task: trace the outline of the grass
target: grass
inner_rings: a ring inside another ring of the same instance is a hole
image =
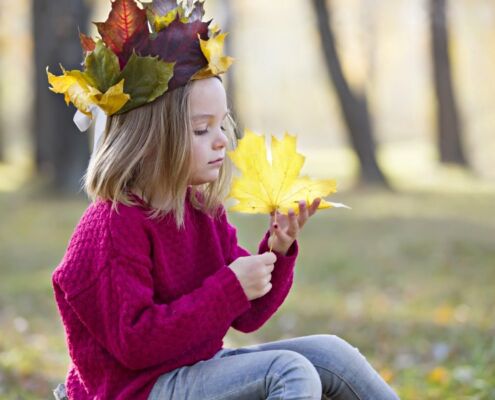
[[[409,192],[350,191],[334,196],[335,200],[353,206],[352,210],[328,210],[319,212],[305,227],[300,239],[301,254],[297,266],[294,286],[282,308],[263,328],[249,335],[230,330],[225,344],[237,346],[289,337],[319,333],[337,334],[356,346],[400,394],[402,399],[495,399],[495,313],[493,300],[495,291],[495,191],[445,193],[417,190]],[[56,199],[19,191],[0,194],[0,252],[1,256],[0,305],[0,398],[11,399],[51,398],[50,390],[64,378],[69,361],[65,345],[65,338],[53,299],[50,278],[51,272],[60,260],[73,229],[88,203],[83,199]],[[267,224],[266,217],[232,214],[229,219],[237,226],[240,243],[253,252]]]

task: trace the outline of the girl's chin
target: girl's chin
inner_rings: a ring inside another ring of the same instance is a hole
[[[190,184],[193,185],[200,185],[215,182],[218,178],[218,173],[217,175],[209,177],[201,177],[192,179]]]

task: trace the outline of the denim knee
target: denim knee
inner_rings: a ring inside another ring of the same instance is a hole
[[[327,349],[339,355],[339,358],[345,359],[348,358],[350,362],[350,360],[358,358],[359,359],[365,359],[365,357],[361,354],[357,348],[353,346],[343,339],[338,336],[329,334],[320,334],[316,335],[311,335],[312,340],[316,341],[317,345],[321,348]]]
[[[327,371],[328,379],[322,379],[324,392],[330,391],[335,384],[336,378],[341,381],[339,391],[349,393],[349,398],[371,399],[380,398],[381,400],[398,399],[397,395],[393,391],[390,387],[372,367],[358,349],[347,342],[338,336],[321,334],[311,336],[311,341],[314,346],[322,350],[319,354],[318,361],[312,360],[316,368]]]
[[[320,400],[322,397],[322,387],[321,380],[317,371],[311,362],[304,356],[296,352],[289,350],[276,350],[276,355],[268,370],[267,377],[267,387],[266,394],[276,393],[278,395],[283,393],[280,398],[276,396],[272,398],[295,399],[315,399]]]

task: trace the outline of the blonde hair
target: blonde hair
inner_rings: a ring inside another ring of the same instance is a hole
[[[93,201],[99,200],[112,200],[112,208],[118,212],[117,204],[136,205],[128,191],[141,190],[144,199],[151,208],[150,218],[160,218],[169,212],[173,213],[178,229],[184,225],[184,202],[191,173],[191,155],[193,131],[190,120],[189,100],[192,82],[166,93],[153,102],[120,115],[115,115],[108,118],[103,140],[92,157],[84,178],[84,190]],[[217,180],[207,184],[191,187],[190,200],[194,207],[215,217],[229,189],[232,172],[232,164],[226,156]],[[229,142],[227,150],[234,149],[236,140],[234,119],[228,114],[225,134]],[[160,204],[152,208],[151,204]]]

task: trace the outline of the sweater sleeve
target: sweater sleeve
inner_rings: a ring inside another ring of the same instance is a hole
[[[248,307],[243,299],[239,299],[236,277],[230,269],[226,267],[206,279],[201,287],[168,304],[157,304],[153,302],[152,282],[148,265],[121,257],[115,257],[109,264],[96,283],[81,293],[66,299],[79,318],[95,338],[117,359],[127,368],[135,370],[142,369],[177,359],[184,355],[193,353],[212,340],[220,341],[226,334],[234,318]]]
[[[257,330],[274,314],[281,305],[287,296],[289,292],[293,282],[295,262],[298,254],[298,244],[296,240],[291,246],[285,255],[273,250],[277,258],[271,278],[272,288],[268,293],[261,297],[250,301],[251,307],[235,319],[232,324],[232,327],[240,331],[247,333]],[[229,264],[239,257],[251,255],[248,251],[239,245],[237,241],[236,229],[228,223],[225,213],[223,213],[222,218],[228,240],[227,247],[228,254],[227,259]],[[267,231],[258,246],[258,255],[269,251],[268,242],[270,232]]]
[[[129,251],[117,251],[113,250],[105,256],[95,257],[91,260],[92,265],[79,265],[71,270],[80,271],[89,268],[98,271],[98,276],[78,291],[68,291],[63,289],[63,283],[67,284],[67,279],[57,276],[57,286],[62,281],[62,288],[66,301],[91,334],[104,347],[122,364],[132,370],[142,369],[167,362],[173,364],[184,358],[199,353],[204,344],[213,341],[220,342],[228,330],[233,320],[250,306],[240,284],[232,270],[226,266],[204,279],[201,286],[165,305],[154,302],[153,291],[152,263],[145,251],[141,254]],[[133,232],[133,239],[137,241],[141,240],[138,230]],[[83,257],[77,258],[72,257],[72,262],[82,262]],[[89,249],[81,249],[84,255]]]

